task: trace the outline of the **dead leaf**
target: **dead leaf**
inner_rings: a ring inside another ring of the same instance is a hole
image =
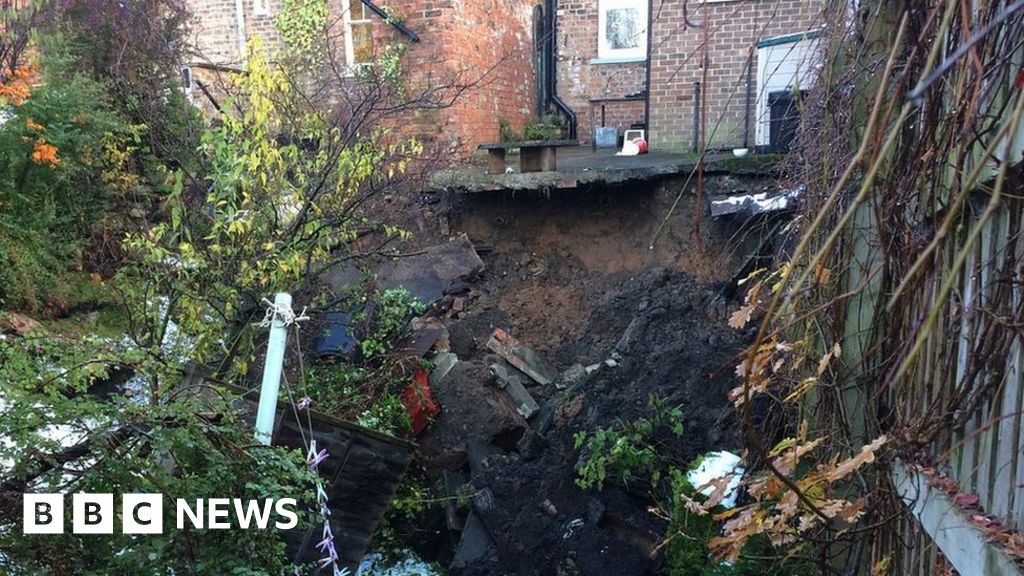
[[[705,508],[712,508],[722,502],[725,497],[727,487],[732,478],[731,474],[722,477],[714,478],[696,488],[699,493],[709,487],[713,488],[712,493],[707,498],[704,504]]]
[[[784,516],[794,516],[798,511],[799,500],[797,494],[790,489],[779,501],[777,508]]]
[[[806,454],[813,450],[824,441],[824,437],[808,442],[801,442],[788,447],[782,451],[781,455],[775,458],[772,463],[778,472],[786,476],[790,475],[795,468],[800,459]]]
[[[874,461],[876,452],[887,440],[887,436],[883,435],[872,442],[862,447],[861,451],[854,456],[831,467],[827,467],[822,470],[822,474],[825,479],[831,482],[844,478],[857,469],[864,465]]]
[[[1004,549],[1007,554],[1019,560],[1024,559],[1024,537],[1019,533],[1015,533],[1010,536],[1008,540],[1004,545]]]
[[[7,312],[0,315],[0,333],[5,332],[12,332],[17,335],[22,336],[34,332],[42,332],[43,328],[41,323],[25,315],[15,312]]]
[[[840,514],[846,506],[847,502],[840,500],[824,500],[818,504],[819,511],[827,518],[834,518]]]
[[[850,524],[856,523],[862,515],[868,498],[864,496],[854,501],[849,503],[839,512],[838,517]]]
[[[827,368],[832,359],[839,357],[841,353],[841,347],[837,341],[832,348],[823,356],[819,362],[817,369],[817,376],[820,378]]]
[[[962,493],[957,495],[954,500],[957,505],[966,508],[976,507],[979,503],[980,499],[977,494],[969,493]]]
[[[815,282],[822,284],[828,284],[831,278],[831,270],[827,268],[820,264],[818,264],[815,270]]]
[[[757,303],[750,303],[741,307],[732,314],[728,322],[728,325],[733,328],[738,330],[743,329],[750,320],[757,307]]]

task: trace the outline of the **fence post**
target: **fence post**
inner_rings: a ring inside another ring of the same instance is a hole
[[[292,299],[289,293],[276,293],[268,343],[256,419],[255,434],[256,440],[265,445],[270,445],[274,426],[285,350],[287,338],[287,323],[282,314],[282,310],[290,310]]]

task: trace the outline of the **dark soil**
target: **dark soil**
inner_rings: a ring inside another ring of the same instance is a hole
[[[738,336],[707,317],[716,295],[683,274],[657,270],[633,280],[597,306],[589,325],[595,329],[576,341],[562,346],[566,349],[612,351],[616,340],[601,335],[621,335],[635,317],[632,341],[625,345],[620,366],[600,370],[558,416],[545,436],[521,442],[516,449],[491,456],[471,482],[474,490],[490,490],[492,506],[478,512],[498,547],[493,560],[468,566],[454,574],[647,574],[656,572],[658,561],[654,551],[666,527],[645,511],[652,503],[645,495],[610,486],[600,493],[580,490],[575,483],[579,454],[572,446],[574,432],[650,415],[648,397],[653,394],[683,408],[686,432],[673,451],[686,462],[711,449],[735,449],[740,439],[725,395],[732,386],[731,358],[742,347]],[[583,525],[566,538],[567,528],[573,519],[583,519]],[[551,518],[540,506],[548,499],[559,513]]]
[[[676,194],[670,184],[639,190],[619,190],[594,197],[575,192],[556,197],[477,197],[461,200],[451,218],[452,233],[465,232],[479,246],[486,246],[484,276],[472,285],[463,310],[447,320],[451,349],[462,361],[432,390],[443,412],[419,439],[419,463],[438,483],[444,470],[463,473],[475,497],[471,508],[495,545],[486,555],[471,562],[450,564],[459,533],[412,544],[426,560],[441,562],[452,575],[633,575],[661,573],[660,541],[666,525],[647,510],[654,504],[643,486],[620,487],[611,482],[601,492],[581,490],[575,483],[580,456],[571,439],[575,433],[651,415],[650,396],[683,409],[685,433],[669,447],[675,459],[684,464],[710,450],[739,450],[739,430],[726,395],[734,385],[735,358],[749,337],[726,326],[730,305],[722,294],[725,281],[736,272],[750,246],[732,223],[706,221],[699,230],[693,224],[693,198],[685,195],[655,250],[646,249],[655,228]],[[550,427],[537,431],[545,410],[528,422],[519,415],[487,370],[498,359],[483,346],[495,328],[503,328],[564,373],[575,364],[590,365],[614,357],[618,366],[604,366],[569,394],[559,394],[554,386],[531,385],[529,392],[550,414]]]

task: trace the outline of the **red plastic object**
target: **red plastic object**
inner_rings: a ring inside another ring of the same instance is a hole
[[[412,436],[419,436],[429,423],[431,418],[435,417],[441,412],[437,403],[433,400],[429,383],[429,376],[423,368],[417,367],[414,372],[412,380],[409,386],[401,395],[401,400],[406,409],[411,421],[411,430]]]
[[[639,150],[639,154],[646,154],[648,151],[648,145],[647,141],[641,138],[633,139],[633,143],[636,144]]]

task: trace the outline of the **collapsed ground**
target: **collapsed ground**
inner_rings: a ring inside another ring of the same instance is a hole
[[[419,439],[418,464],[424,477],[440,489],[472,496],[445,509],[440,507],[398,529],[419,555],[447,567],[450,574],[658,574],[664,561],[658,544],[667,526],[647,511],[653,502],[642,484],[585,492],[575,482],[582,457],[573,444],[573,434],[650,415],[652,397],[683,409],[684,435],[666,447],[683,466],[709,450],[739,449],[739,432],[726,394],[733,386],[734,359],[749,336],[727,327],[729,283],[756,249],[755,234],[740,226],[742,219],[707,220],[697,232],[692,194],[684,194],[653,249],[647,248],[682,184],[671,181],[599,191],[556,192],[550,195],[481,195],[456,198],[446,219],[451,234],[466,233],[487,265],[481,275],[444,300],[450,348],[461,360],[432,390],[443,412]],[[527,422],[517,411],[488,368],[500,360],[485,345],[496,328],[504,329],[560,371],[560,385],[530,385],[527,389],[543,409]],[[760,184],[722,176],[709,181],[709,193],[726,193]],[[420,242],[440,240],[421,228]],[[421,223],[439,215],[428,211]]]

